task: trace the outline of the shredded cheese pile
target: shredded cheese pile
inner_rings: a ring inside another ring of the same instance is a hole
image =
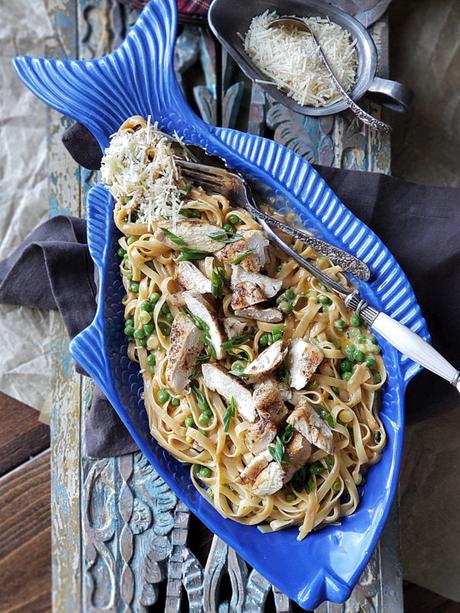
[[[341,95],[333,84],[319,55],[318,50],[310,34],[294,28],[279,27],[268,30],[269,24],[279,16],[275,13],[267,11],[261,15],[254,17],[244,40],[245,51],[260,70],[270,77],[279,89],[283,91],[300,105],[317,107],[331,104],[341,99]],[[356,41],[352,40],[349,32],[327,19],[318,17],[302,18],[313,30],[336,76],[346,91],[350,91],[356,80],[358,59],[355,47]]]
[[[110,145],[105,151],[101,167],[102,179],[116,200],[122,199],[130,204],[130,208],[136,212],[136,222],[147,223],[150,229],[154,220],[171,219],[176,224],[183,194],[177,185],[179,173],[174,160],[171,140],[148,121],[146,127],[135,130],[123,130],[112,136]]]

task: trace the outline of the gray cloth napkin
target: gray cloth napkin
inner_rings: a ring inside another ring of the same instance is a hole
[[[450,361],[458,366],[460,359],[460,189],[419,186],[386,175],[318,167],[319,172],[348,207],[377,233],[395,255],[410,279],[431,332],[434,344]],[[0,263],[0,302],[46,309],[58,309],[62,316],[71,338],[92,321],[96,308],[93,265],[87,248],[85,222],[76,218],[57,216],[41,225],[5,260]],[[100,389],[96,388],[86,422],[86,452],[91,457],[115,456],[135,450],[136,446]],[[456,391],[444,381],[424,371],[409,384],[406,401],[406,408],[409,421],[418,421],[453,408],[458,402]]]

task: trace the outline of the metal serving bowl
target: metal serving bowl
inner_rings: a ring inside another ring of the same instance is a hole
[[[232,0],[213,0],[208,15],[209,26],[223,46],[238,64],[247,77],[253,80],[267,80],[267,75],[257,68],[244,50],[243,43],[239,35],[245,36],[252,19],[267,10],[276,11],[279,16],[292,15],[303,17],[319,16],[328,18],[350,32],[352,37],[356,42],[358,57],[358,71],[356,83],[350,95],[353,100],[358,100],[365,95],[373,98],[385,106],[397,111],[406,111],[412,96],[411,90],[403,84],[376,76],[377,62],[377,51],[371,36],[363,25],[351,15],[320,0]],[[335,114],[346,109],[346,104],[342,99],[331,105],[321,107],[301,106],[273,85],[258,83],[273,98],[296,112],[304,115],[319,116]]]

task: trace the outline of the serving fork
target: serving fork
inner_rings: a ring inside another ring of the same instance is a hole
[[[272,226],[310,245],[342,266],[341,260],[346,262],[349,272],[361,277],[349,268],[356,265],[359,273],[363,273],[362,264],[368,270],[366,280],[369,279],[369,270],[365,264],[353,256],[282,222],[261,211],[252,194],[249,186],[242,176],[229,170],[203,164],[177,159],[176,161],[184,177],[225,196],[234,203],[251,213],[257,220],[273,242],[300,265],[311,273],[327,287],[342,298],[347,308],[360,315],[365,322],[405,356],[451,383],[460,393],[460,372],[427,342],[407,327],[383,312],[377,310],[364,300],[356,287],[348,288],[332,279],[309,260],[305,258],[283,240],[274,230]],[[317,248],[318,240],[322,249],[328,250],[327,254]]]
[[[281,231],[306,244],[341,267],[345,271],[350,273],[362,280],[367,281],[370,277],[370,270],[364,262],[347,252],[311,235],[304,231],[286,224],[261,210],[257,205],[245,181],[240,175],[221,168],[184,160],[180,158],[175,158],[183,176],[195,181],[224,195],[233,203],[246,210],[260,221],[262,220]]]

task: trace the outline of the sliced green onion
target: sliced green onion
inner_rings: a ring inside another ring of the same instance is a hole
[[[245,250],[233,259],[230,263],[234,265],[240,264],[245,258],[252,254],[255,250],[255,249],[250,248]]]
[[[163,231],[165,235],[169,240],[175,244],[180,246],[184,246],[187,244],[185,240],[179,236],[178,236],[169,230],[165,228],[162,228]]]

